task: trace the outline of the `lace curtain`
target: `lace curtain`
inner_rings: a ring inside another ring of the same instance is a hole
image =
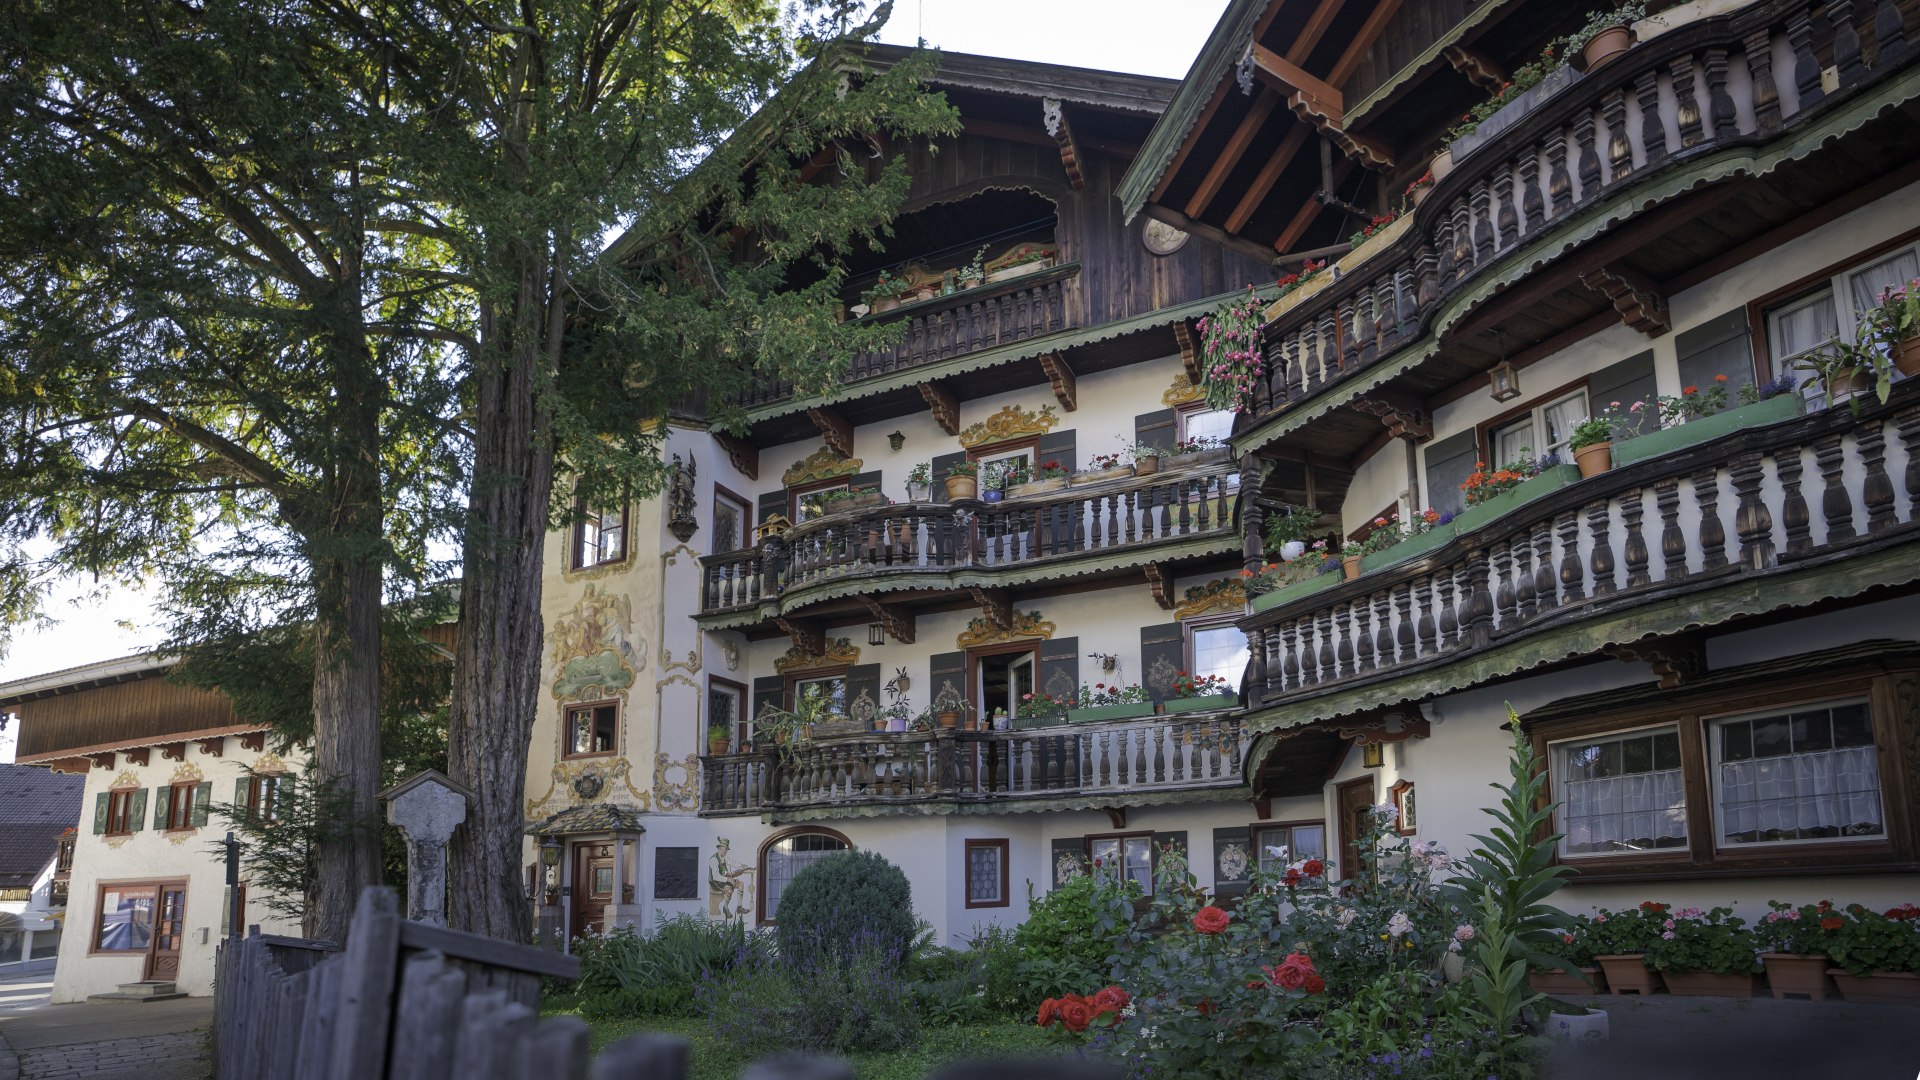
[[[1572,853],[1631,851],[1685,846],[1686,840],[1686,811],[1683,779],[1680,770],[1674,769],[1592,779],[1574,779],[1563,782],[1565,848]]]
[[[1748,842],[1838,835],[1851,836],[1878,835],[1884,833],[1875,747],[1862,746],[1722,763],[1719,767],[1719,834],[1725,842]]]

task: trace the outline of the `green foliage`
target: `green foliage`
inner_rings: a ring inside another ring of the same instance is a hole
[[[1852,903],[1843,913],[1828,911],[1820,923],[1823,929],[1830,927],[1824,938],[1825,951],[1835,963],[1857,977],[1877,972],[1920,974],[1920,911],[1910,904],[1895,908],[1883,915]]]
[[[1593,956],[1644,953],[1663,931],[1662,923],[1666,920],[1667,904],[1647,901],[1635,908],[1618,910],[1598,909],[1593,917],[1585,923],[1582,943]]]
[[[1492,1034],[1494,1060],[1490,1064],[1490,1074],[1502,1076],[1531,1075],[1531,1068],[1523,1048],[1525,1036],[1516,1030],[1527,1008],[1544,999],[1542,995],[1529,991],[1524,947],[1515,939],[1514,928],[1518,921],[1503,904],[1496,891],[1489,889],[1479,893],[1479,916],[1472,954],[1477,963],[1468,970],[1467,983],[1471,991],[1463,998],[1462,1011],[1481,1028]]]
[[[1129,880],[1121,882],[1106,874],[1082,873],[1037,899],[1029,894],[1029,917],[1014,933],[1014,948],[1019,958],[1017,970],[1023,1004],[1029,1008],[1045,997],[1088,992],[1109,982],[1114,956],[1126,938],[1133,919],[1133,899],[1141,894],[1137,885]]]
[[[587,935],[575,940],[572,951],[581,959],[581,976],[577,985],[584,1013],[591,1018],[660,1014],[693,1015],[697,988],[703,980],[716,977],[769,951],[763,934],[749,933],[739,921],[712,921],[685,915],[663,921],[646,935],[621,927],[604,936]]]
[[[813,957],[850,957],[857,953],[891,958],[896,968],[905,963],[916,929],[910,885],[904,873],[880,855],[869,851],[848,851],[827,856],[803,868],[782,891],[776,931],[781,956],[796,964]]]
[[[286,919],[301,923],[303,934],[314,934],[312,897],[319,871],[318,851],[322,844],[373,834],[381,825],[377,818],[356,813],[353,797],[328,780],[292,772],[278,774],[270,814],[256,815],[245,802],[213,803],[209,815],[242,845],[241,868],[249,887],[248,905],[264,908]],[[212,857],[224,859],[224,844],[217,842],[207,845]]]
[[[921,1019],[915,1008],[915,997],[901,975],[899,954],[868,945],[838,954],[811,951],[800,957],[757,958],[736,967],[723,976],[703,983],[697,997],[713,1036],[749,1056],[813,1051],[838,1054],[899,1050],[912,1045],[919,1038]]]
[[[1662,932],[1646,947],[1645,962],[1649,968],[1664,971],[1698,971],[1719,974],[1759,973],[1764,967],[1757,955],[1761,948],[1760,938],[1730,908],[1718,907],[1705,912],[1695,908],[1678,909],[1662,922]]]

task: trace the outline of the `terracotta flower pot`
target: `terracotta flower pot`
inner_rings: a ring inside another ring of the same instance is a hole
[[[952,729],[956,727],[961,715],[957,712],[942,712],[938,714],[938,722],[940,727],[944,729]]]
[[[1869,393],[1874,389],[1875,381],[1872,371],[1861,368],[1849,368],[1835,374],[1828,386],[1832,399],[1836,402],[1847,400],[1857,395]]]
[[[1920,373],[1920,333],[1899,341],[1893,348],[1892,360],[1896,369],[1904,376],[1913,376]]]
[[[1362,575],[1363,556],[1351,556],[1342,558],[1342,563],[1346,580],[1356,580]]]
[[[1612,995],[1636,994],[1645,995],[1656,992],[1660,987],[1660,974],[1645,966],[1643,953],[1596,955],[1595,959],[1605,974]]]
[[[1864,976],[1852,975],[1842,968],[1829,968],[1828,972],[1837,984],[1841,999],[1851,1002],[1920,1005],[1920,974],[1889,972],[1874,972]]]
[[[1157,456],[1150,456],[1136,459],[1135,468],[1136,475],[1152,475],[1159,471],[1161,458]]]
[[[946,493],[948,500],[971,499],[976,497],[978,490],[977,477],[967,476],[949,476],[944,480]]]
[[[1674,995],[1743,998],[1753,997],[1759,989],[1760,975],[1751,973],[1722,974],[1699,971],[1667,971],[1662,974],[1668,991]]]
[[[1453,157],[1450,146],[1441,149],[1433,158],[1430,163],[1430,168],[1436,184],[1451,172],[1454,166]]]
[[[727,754],[729,749],[729,740],[725,738],[713,739],[711,737],[708,741],[709,756],[719,756]]]
[[[1608,984],[1605,974],[1597,967],[1582,967],[1579,975],[1557,970],[1529,974],[1529,986],[1536,992],[1552,995],[1590,995],[1607,993]]]
[[[1432,190],[1432,184],[1419,186],[1413,189],[1410,196],[1412,204],[1416,208],[1424,202]]]
[[[1762,953],[1760,957],[1765,966],[1767,978],[1773,998],[1780,999],[1793,995],[1803,995],[1814,1001],[1823,1001],[1834,991],[1833,984],[1826,972],[1830,961],[1826,955],[1816,954]]]
[[[1583,49],[1583,56],[1588,73],[1628,51],[1631,46],[1631,33],[1628,27],[1618,26],[1604,29],[1587,41]]]
[[[1573,452],[1582,479],[1590,478],[1609,471],[1611,467],[1612,445],[1610,441],[1606,441],[1587,445]]]

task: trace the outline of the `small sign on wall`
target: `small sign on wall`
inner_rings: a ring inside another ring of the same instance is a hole
[[[659,847],[655,853],[654,898],[664,900],[698,900],[699,849],[695,847]]]

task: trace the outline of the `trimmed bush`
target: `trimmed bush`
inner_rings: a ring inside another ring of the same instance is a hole
[[[853,851],[830,855],[801,870],[782,892],[777,913],[777,940],[782,956],[796,964],[819,955],[848,961],[857,954],[872,953],[889,958],[897,971],[909,955],[915,931],[910,884],[902,871],[882,857],[871,852]]]

